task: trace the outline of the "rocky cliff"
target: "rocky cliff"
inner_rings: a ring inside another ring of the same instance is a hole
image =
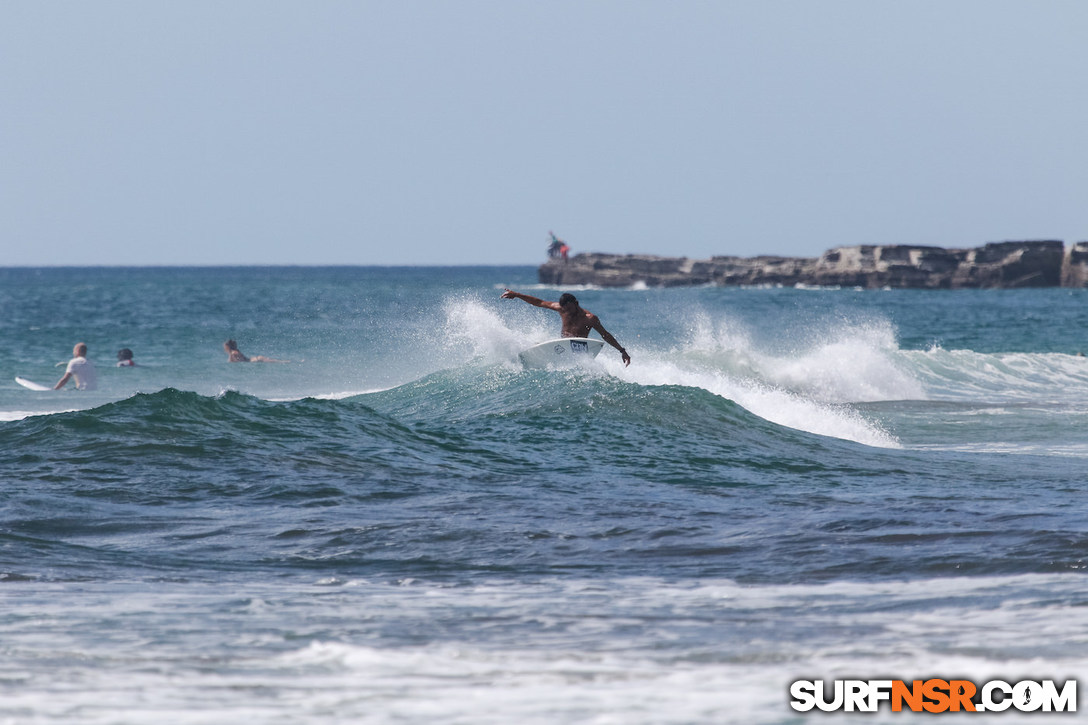
[[[1059,286],[1088,287],[1088,242],[1078,242],[1066,250],[1062,240],[993,242],[977,248],[956,249],[905,245],[837,247],[817,258],[716,256],[706,260],[645,255],[578,254],[565,261],[556,258],[539,267],[539,282],[559,286],[586,285],[612,287],[642,284],[649,286],[728,285],[801,285],[873,288],[912,288],[935,289],[1041,287]]]

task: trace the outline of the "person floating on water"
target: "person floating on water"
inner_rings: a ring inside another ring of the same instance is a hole
[[[235,339],[230,339],[225,342],[223,346],[228,355],[228,361],[233,363],[236,362],[251,362],[274,363],[288,363],[288,360],[281,360],[260,356],[246,357],[238,348]]]
[[[561,315],[562,325],[562,337],[588,337],[591,330],[596,330],[603,340],[618,350],[625,365],[629,367],[631,360],[629,354],[603,326],[597,316],[581,307],[575,296],[569,293],[562,294],[557,302],[544,300],[507,289],[500,296],[504,299],[520,299],[531,305],[557,311]]]
[[[86,343],[80,342],[73,347],[73,358],[68,362],[65,375],[54,385],[54,390],[60,390],[70,379],[75,378],[75,385],[78,390],[95,390],[97,386],[97,373],[94,364],[86,358],[88,349]]]
[[[136,363],[134,362],[132,349],[127,348],[123,348],[118,351],[117,356],[118,361],[116,365],[118,367],[135,367]]]

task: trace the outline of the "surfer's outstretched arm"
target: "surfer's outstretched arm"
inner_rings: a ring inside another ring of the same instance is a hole
[[[618,342],[611,333],[608,332],[599,321],[599,319],[595,319],[593,327],[601,336],[603,340],[618,350],[621,354],[621,358],[625,366],[629,366],[631,362],[631,358],[625,349]]]
[[[558,311],[561,308],[557,302],[549,301],[544,300],[505,288],[501,298],[508,299],[520,299],[529,304],[539,307],[556,310]]]

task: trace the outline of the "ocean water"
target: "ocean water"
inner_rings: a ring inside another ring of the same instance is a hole
[[[0,723],[690,723],[913,722],[933,717],[894,712],[802,715],[790,708],[789,684],[798,679],[1079,679],[1088,675],[1088,357],[1085,290],[882,291],[742,288],[573,290],[634,357],[628,369],[610,347],[591,363],[568,369],[523,370],[516,352],[559,332],[556,314],[498,296],[505,286],[554,300],[562,290],[536,285],[535,268],[0,268]],[[53,384],[76,341],[87,342],[101,378],[98,391],[31,392],[15,384],[15,375]],[[291,360],[284,364],[228,364],[221,343],[230,336],[245,353]],[[1008,712],[971,722],[1074,721],[1079,715]],[[120,347],[132,348],[139,368],[112,367]]]

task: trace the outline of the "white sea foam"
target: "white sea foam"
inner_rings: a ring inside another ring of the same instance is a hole
[[[396,386],[385,386],[383,387],[369,388],[358,390],[352,390],[338,391],[308,395],[296,395],[264,398],[270,402],[292,402],[308,398],[320,400],[341,400],[354,397],[382,392],[391,389]]]
[[[896,438],[843,402],[906,397],[920,393],[920,387],[896,365],[894,335],[888,325],[841,332],[836,338],[816,343],[810,350],[796,354],[774,354],[759,348],[751,331],[728,317],[713,320],[705,314],[696,314],[689,339],[682,347],[663,353],[647,351],[640,365],[618,374],[641,384],[695,386],[733,401],[766,420],[800,430],[879,447],[898,447]]]
[[[488,362],[513,361],[519,351],[530,345],[556,336],[555,319],[546,318],[521,303],[514,307],[514,300],[509,311],[517,325],[509,325],[493,306],[475,298],[457,298],[446,301],[445,350],[453,357],[462,361],[481,358]]]
[[[760,345],[751,331],[730,318],[712,319],[704,314],[698,315],[689,341],[678,353],[707,361],[719,361],[770,386],[789,390],[823,402],[844,403],[886,400],[922,399],[926,396],[925,390],[902,359],[893,326],[884,320],[845,323],[837,320],[823,328],[809,329],[804,339],[792,340],[788,346],[778,339],[773,350]]]
[[[84,583],[74,597],[62,587],[25,583],[5,602],[9,615],[2,626],[6,656],[0,662],[0,723],[219,723],[223,722],[368,723],[706,723],[776,724],[798,720],[789,706],[788,684],[795,679],[961,677],[972,681],[1081,678],[1088,674],[1088,616],[1083,579],[1078,573],[795,585],[744,585],[724,579],[679,583],[652,578],[564,579],[483,582],[473,586],[348,582],[336,587],[292,583],[224,585]],[[866,722],[896,723],[912,717],[885,710],[865,716]],[[215,611],[199,628],[188,623],[191,611]],[[1011,711],[991,720],[1000,723],[1031,721]],[[1065,722],[1075,718],[1054,714],[1046,719]],[[849,715],[818,718],[852,722]]]
[[[946,350],[936,347],[925,351],[905,351],[901,354],[910,363],[915,375],[926,387],[931,398],[947,400],[1012,401],[1028,400],[1088,403],[1088,358],[1060,353],[981,353],[968,350]]]
[[[899,447],[895,438],[848,406],[827,404],[784,389],[772,388],[756,381],[735,378],[723,372],[703,369],[687,369],[670,361],[643,357],[639,367],[624,369],[618,362],[610,365],[615,376],[644,385],[678,385],[702,389],[737,403],[756,415],[777,424],[808,432],[852,441],[878,447]]]
[[[73,412],[79,409],[69,408],[45,411],[37,410],[33,411],[23,410],[14,410],[0,411],[0,421],[5,422],[12,422],[35,416],[50,415],[58,413]]]

